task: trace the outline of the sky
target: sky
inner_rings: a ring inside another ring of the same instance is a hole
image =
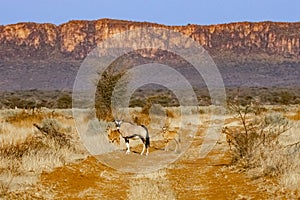
[[[137,21],[144,21],[170,25],[176,25],[197,24],[202,25],[217,24],[235,22],[248,21],[252,22],[267,21],[294,22],[300,22],[300,0],[1,0],[0,25],[14,24],[20,22],[52,23],[58,25],[73,20],[95,20],[103,18],[107,18]]]

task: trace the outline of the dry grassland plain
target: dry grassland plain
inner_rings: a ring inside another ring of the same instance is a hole
[[[231,150],[226,141],[226,135],[220,131],[218,141],[211,152],[204,158],[199,158],[199,150],[210,121],[212,106],[200,107],[191,117],[200,118],[201,124],[191,125],[196,132],[189,147],[179,159],[163,168],[149,173],[125,173],[102,164],[95,156],[91,156],[82,143],[76,129],[71,109],[50,109],[44,108],[36,110],[8,109],[0,111],[0,199],[285,199],[300,199],[300,107],[296,105],[289,106],[263,106],[260,113],[249,112],[245,115],[244,122],[235,111],[229,109],[226,114],[221,116],[232,138]],[[151,141],[150,154],[164,152],[165,142],[161,134],[162,123],[156,126],[152,124],[149,128]],[[131,155],[125,155],[125,145],[121,137],[120,144],[114,144],[116,148],[115,152],[130,159],[141,151],[142,146],[140,142],[133,143]],[[168,108],[168,112],[173,113],[171,122],[178,120],[176,108]],[[171,141],[168,148],[170,155],[175,153],[176,143]],[[93,121],[105,131],[109,122],[99,121]],[[82,118],[82,123],[90,123],[90,118]],[[188,132],[183,132],[183,140],[188,137]],[[243,107],[238,107],[241,114],[245,111]],[[135,109],[135,116],[139,113],[140,109]],[[155,121],[159,124],[159,115]],[[172,130],[177,130],[175,125]],[[94,130],[96,134],[101,134]],[[172,125],[168,126],[172,129]]]

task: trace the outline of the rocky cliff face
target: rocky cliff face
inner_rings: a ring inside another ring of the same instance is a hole
[[[0,58],[6,58],[19,57],[26,58],[31,57],[40,58],[57,57],[61,56],[82,59],[98,44],[104,39],[107,38],[113,34],[143,26],[164,27],[179,31],[191,37],[198,42],[212,54],[225,51],[234,52],[241,54],[248,54],[255,53],[289,57],[300,57],[300,23],[279,23],[269,22],[251,23],[247,22],[205,26],[194,25],[180,26],[165,26],[156,24],[135,22],[116,20],[103,19],[95,21],[72,21],[58,26],[50,24],[22,23],[4,26],[0,26]]]
[[[212,55],[220,70],[227,86],[253,85],[266,86],[273,86],[273,84],[293,86],[300,85],[300,23],[279,23],[269,22],[251,23],[247,22],[204,26],[197,25],[177,26],[167,26],[152,23],[102,19],[95,21],[72,21],[58,26],[51,24],[21,23],[4,26],[0,26],[0,90],[39,89],[71,89],[78,69],[82,61],[90,51],[111,35],[140,27],[162,27],[182,32],[200,43]]]

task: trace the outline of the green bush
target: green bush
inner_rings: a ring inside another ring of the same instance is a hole
[[[102,75],[102,76],[97,85],[97,89],[95,97],[95,101],[96,115],[98,119],[107,120],[111,121],[113,119],[112,112],[111,104],[112,100],[112,94],[117,83],[120,79],[122,75],[123,74],[114,74],[110,72],[105,71]]]

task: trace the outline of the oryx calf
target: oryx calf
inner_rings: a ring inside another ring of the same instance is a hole
[[[120,143],[120,134],[118,130],[114,129],[113,129],[109,126],[107,126],[106,130],[109,142],[111,143],[115,143],[119,145]]]
[[[162,129],[163,136],[165,143],[165,151],[168,151],[168,148],[170,141],[174,140],[176,143],[176,145],[175,152],[179,152],[181,147],[180,146],[180,141],[181,143],[180,136],[177,131],[172,131],[168,130],[168,129],[165,125]]]

